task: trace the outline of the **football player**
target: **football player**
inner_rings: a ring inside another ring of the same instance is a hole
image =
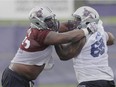
[[[86,36],[79,41],[72,43],[65,44],[61,45],[55,45],[56,51],[61,60],[68,60],[73,58],[73,64],[76,75],[77,80],[79,84],[78,87],[115,87],[114,79],[114,75],[112,70],[110,66],[108,64],[108,46],[114,44],[114,37],[112,33],[108,32],[105,31],[103,25],[102,21],[100,20],[99,15],[97,11],[91,7],[87,6],[83,6],[79,8],[73,13],[74,18],[80,20],[80,24],[78,26],[80,29],[85,27],[89,24],[94,22],[96,25],[93,27],[98,27],[98,28],[97,32],[96,32],[91,35]],[[63,32],[64,32],[64,30],[60,31]],[[66,24],[65,27],[67,27]]]
[[[90,30],[89,26],[90,27],[89,25],[87,30],[87,28],[80,29],[82,30],[76,29],[75,29],[71,31],[63,33],[57,33],[59,24],[57,20],[55,19],[55,15],[49,8],[45,7],[36,7],[32,9],[29,14],[29,18],[30,22],[31,22],[30,27],[27,31],[27,33],[18,50],[16,54],[12,60],[11,63],[8,68],[5,69],[2,75],[2,87],[32,87],[32,80],[35,80],[41,72],[45,69],[47,69],[52,68],[53,64],[52,55],[52,47],[53,45],[64,44],[70,42],[74,42],[79,40],[85,36],[89,35],[90,33],[94,33],[98,30],[97,29],[91,28]]]

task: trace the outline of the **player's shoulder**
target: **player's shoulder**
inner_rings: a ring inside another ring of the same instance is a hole
[[[39,29],[35,28],[31,28],[28,30],[32,32],[30,33],[35,36],[35,35],[39,36],[37,35],[43,35],[41,36],[46,35],[50,32],[52,31],[48,29]]]
[[[34,32],[38,32],[36,33],[41,32],[50,32],[52,30],[48,29],[41,29],[33,28],[29,28]]]

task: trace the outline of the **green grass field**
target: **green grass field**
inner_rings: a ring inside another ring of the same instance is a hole
[[[75,84],[40,84],[39,87],[77,87],[77,85]]]
[[[76,87],[78,86],[75,84],[76,85],[72,84],[41,84],[37,87]],[[2,87],[1,84],[0,87]],[[34,86],[36,87],[38,86]]]
[[[66,84],[62,85],[64,84],[57,85],[53,84],[55,85],[40,85],[37,87],[77,87],[77,85],[71,84],[73,85],[69,84]],[[115,87],[116,87],[116,86],[115,85]]]

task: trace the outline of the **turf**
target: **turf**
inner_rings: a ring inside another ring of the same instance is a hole
[[[77,85],[75,84],[40,84],[39,87],[77,87]]]

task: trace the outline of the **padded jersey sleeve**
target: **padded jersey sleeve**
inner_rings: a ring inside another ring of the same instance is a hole
[[[37,40],[40,45],[45,45],[44,42],[45,39],[48,34],[51,30],[39,30],[37,34]]]

